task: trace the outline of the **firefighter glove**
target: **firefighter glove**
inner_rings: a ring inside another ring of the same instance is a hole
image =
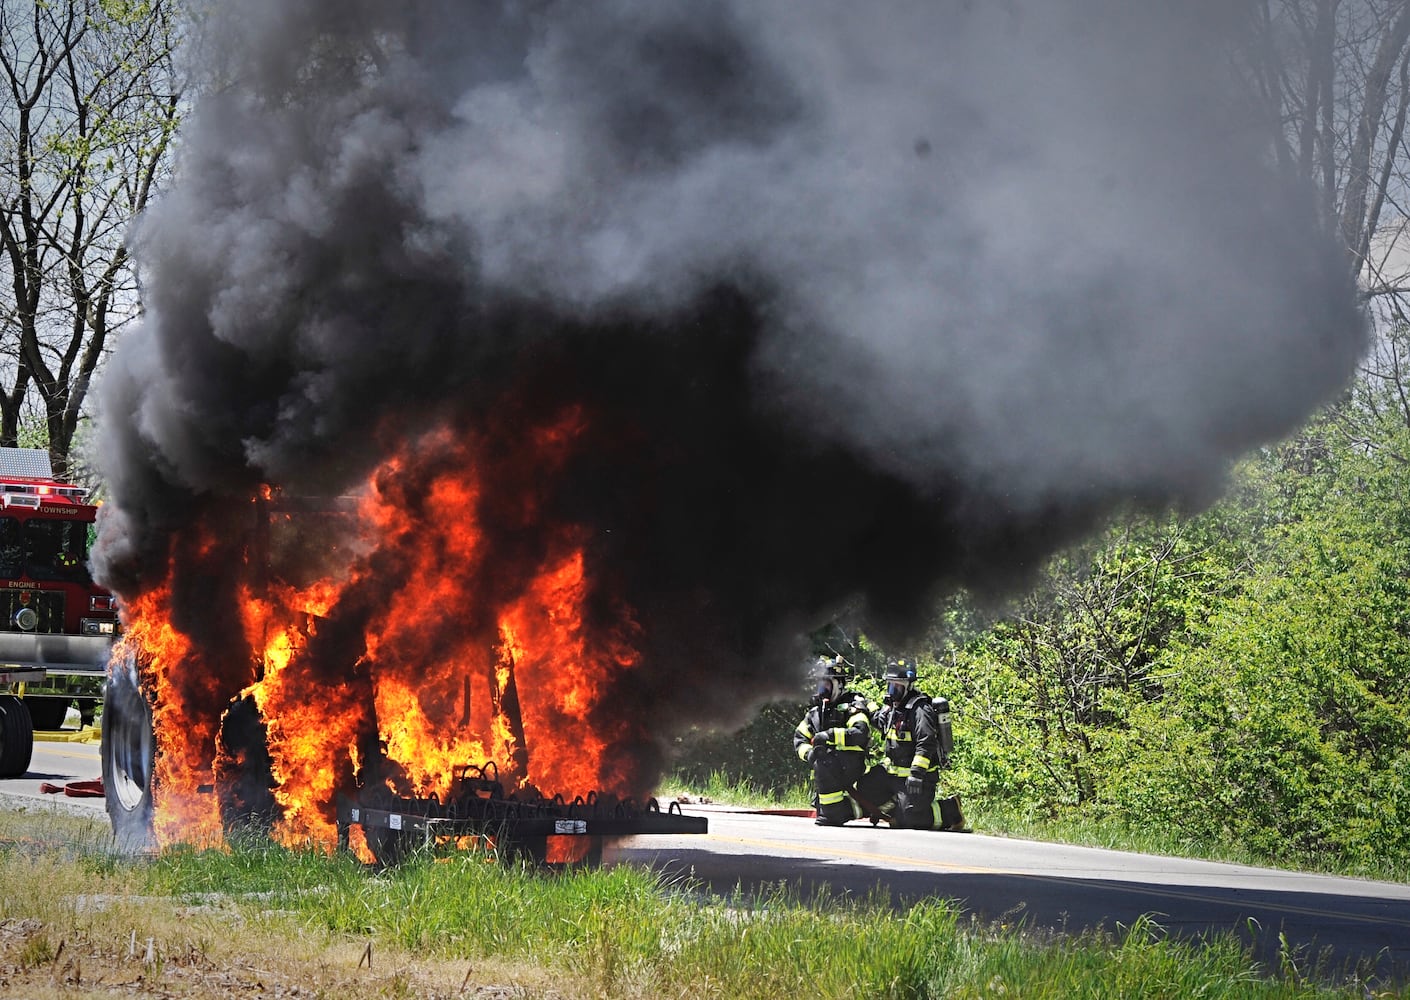
[[[905,791],[908,797],[914,800],[920,797],[923,791],[924,784],[922,778],[912,775],[906,779],[905,786]]]
[[[830,745],[830,735],[828,730],[822,730],[815,734],[812,739],[813,746],[818,747]]]
[[[807,763],[811,763],[815,755],[815,749],[810,746],[806,749],[806,753],[802,759]]]

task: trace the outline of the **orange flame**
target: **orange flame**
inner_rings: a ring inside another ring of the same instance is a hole
[[[269,571],[270,531],[299,534],[297,514],[250,534],[239,570],[238,615],[250,672],[231,678],[173,620],[170,588],[154,590],[132,604],[126,641],[137,645],[156,701],[158,838],[162,843],[219,836],[221,817],[210,789],[223,711],[236,699],[252,698],[263,726],[279,813],[273,833],[283,843],[333,844],[335,798],[363,786],[384,785],[398,796],[449,796],[462,769],[492,761],[505,788],[572,797],[594,791],[628,798],[634,771],[620,753],[637,736],[632,721],[615,717],[605,703],[614,680],[637,665],[637,624],[620,604],[604,625],[601,607],[613,607],[590,574],[582,526],[544,523],[542,488],[570,453],[584,425],[581,412],[572,409],[553,425],[531,430],[516,448],[439,431],[385,462],[370,478],[354,511],[343,520],[337,556],[312,579],[285,581]],[[278,491],[265,491],[254,507],[262,513]]]

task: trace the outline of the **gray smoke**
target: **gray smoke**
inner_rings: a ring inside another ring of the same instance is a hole
[[[552,513],[595,528],[590,556],[639,610],[649,654],[629,693],[669,725],[779,689],[780,650],[854,601],[881,627],[914,627],[946,586],[1002,586],[1118,504],[1206,503],[1233,455],[1290,429],[1345,383],[1363,346],[1363,325],[1342,253],[1320,231],[1309,194],[1270,168],[1268,138],[1230,69],[1241,5],[1220,0],[1167,4],[1109,0],[851,2],[767,0],[560,2],[241,0],[208,11],[197,51],[207,90],[184,127],[178,178],[136,231],[148,320],[121,344],[102,384],[102,468],[111,491],[97,570],[127,596],[167,579],[170,538],[265,481],[322,494],[355,486],[393,443],[434,425],[522,427],[571,400],[594,415],[589,439],[549,494]]]

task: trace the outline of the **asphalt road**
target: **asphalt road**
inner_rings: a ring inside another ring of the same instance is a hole
[[[38,734],[29,770],[19,778],[0,778],[0,798],[9,804],[41,806],[101,815],[105,812],[102,798],[78,798],[59,793],[46,793],[40,790],[43,784],[64,786],[71,782],[101,778],[101,768],[98,743],[73,741],[77,733],[66,733],[64,739]]]
[[[924,896],[956,901],[973,919],[1057,932],[1100,927],[1117,931],[1147,914],[1171,935],[1196,939],[1213,934],[1234,933],[1271,969],[1278,969],[1280,937],[1289,942],[1302,971],[1336,979],[1358,972],[1403,985],[1410,982],[1410,886],[969,834],[893,830],[858,822],[842,828],[820,828],[804,817],[687,804],[685,813],[709,817],[708,834],[633,837],[608,846],[603,861],[646,864],[673,875],[690,875],[716,894],[752,894],[784,884],[808,899],[823,891],[861,896],[881,893],[899,907]],[[59,785],[100,776],[97,744],[38,741],[30,771],[20,778],[0,779],[0,797],[9,803],[102,815],[103,799],[41,793],[41,783]]]

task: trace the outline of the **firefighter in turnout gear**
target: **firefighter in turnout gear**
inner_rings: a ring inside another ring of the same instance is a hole
[[[814,777],[814,805],[817,825],[838,826],[863,815],[851,792],[866,770],[868,754],[873,738],[870,716],[876,707],[859,694],[846,689],[847,674],[840,657],[835,660],[820,656],[812,673],[817,684],[811,706],[795,730],[793,740],[795,752],[801,760],[812,765]]]
[[[860,780],[856,795],[876,817],[884,818],[895,828],[962,830],[965,825],[958,795],[937,799],[940,770],[947,765],[953,743],[950,729],[948,701],[930,697],[916,687],[916,670],[907,660],[892,660],[887,666],[885,703],[873,717],[873,724],[884,740],[883,759]]]

